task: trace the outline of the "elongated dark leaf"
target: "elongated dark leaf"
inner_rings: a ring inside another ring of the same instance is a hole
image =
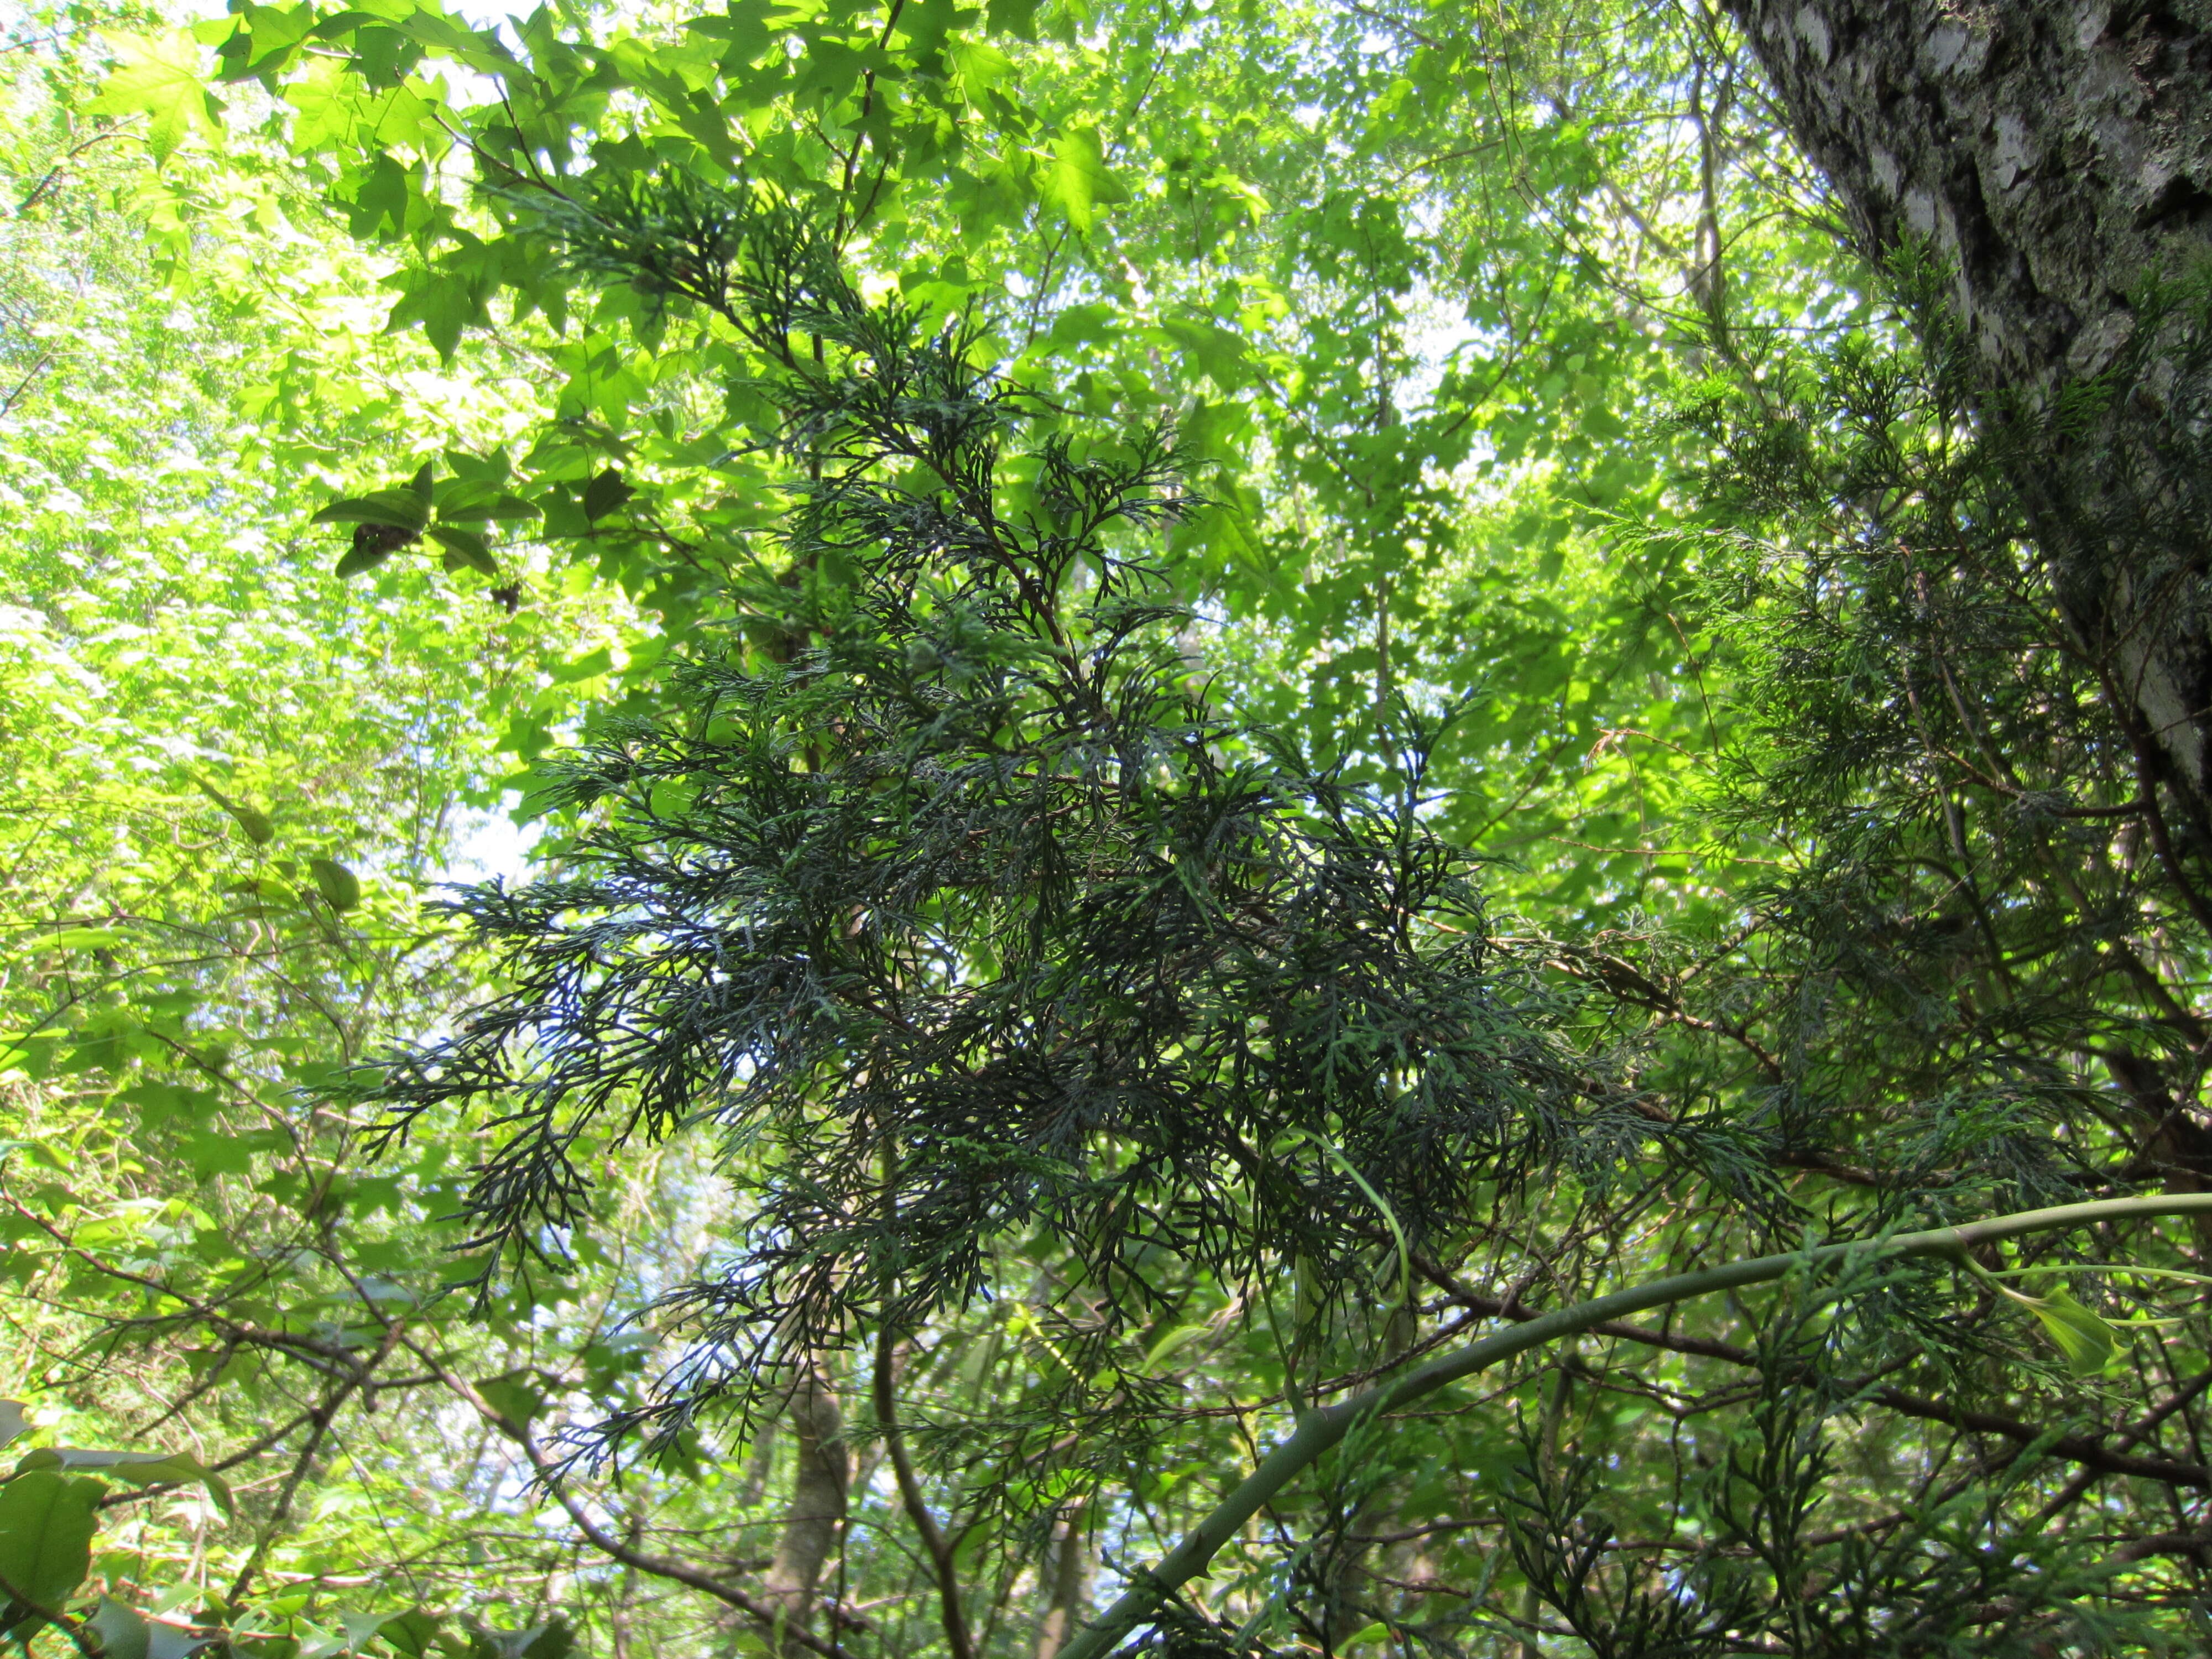
[[[192,781],[237,823],[250,842],[257,847],[267,845],[274,837],[274,824],[267,814],[246,804],[235,800],[204,779],[195,777]]]
[[[96,1505],[105,1489],[96,1480],[68,1477],[52,1469],[33,1468],[0,1484],[0,1580],[15,1607],[12,1624],[60,1611],[88,1571]]]
[[[26,1455],[18,1465],[19,1470],[41,1469],[80,1470],[95,1469],[135,1486],[196,1483],[204,1485],[227,1516],[235,1511],[229,1485],[190,1453],[146,1453],[59,1447],[38,1449]]]
[[[468,568],[491,577],[499,574],[499,565],[481,535],[442,525],[430,526],[426,534],[446,549],[445,564],[449,572]]]
[[[614,469],[610,468],[595,476],[586,487],[583,495],[583,505],[586,517],[595,521],[615,511],[633,497],[635,492]]]
[[[383,526],[419,533],[430,521],[427,505],[408,491],[384,490],[335,502],[317,512],[311,522],[317,524],[355,523]]]

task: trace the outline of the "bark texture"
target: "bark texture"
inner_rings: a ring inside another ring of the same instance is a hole
[[[1832,182],[1863,250],[1879,262],[1912,242],[1930,247],[1947,270],[1950,304],[1988,412],[2027,442],[2014,471],[2081,643],[2098,657],[2166,782],[2179,787],[2201,828],[2212,747],[2212,486],[2205,475],[2212,381],[2194,347],[2203,337],[2180,310],[2144,309],[2147,286],[2202,277],[2212,251],[2212,0],[2116,4],[2102,0],[1730,0],[1800,143]],[[2113,393],[2060,440],[2041,430],[2069,388],[2103,377]]]
[[[1091,1576],[1091,1547],[1084,1507],[1078,1503],[1055,1520],[1043,1572],[1040,1576],[1045,1594],[1035,1650],[1036,1659],[1054,1659],[1082,1620],[1088,1603]]]
[[[810,1358],[794,1382],[786,1402],[786,1426],[797,1443],[792,1499],[764,1586],[764,1600],[777,1608],[781,1622],[804,1632],[811,1622],[823,1566],[836,1547],[847,1510],[850,1454],[842,1437],[842,1413],[834,1386],[817,1358]],[[797,1651],[796,1644],[778,1644],[784,1651]]]

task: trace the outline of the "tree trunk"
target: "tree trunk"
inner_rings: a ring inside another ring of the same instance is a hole
[[[1771,79],[1796,137],[1832,184],[1863,251],[1879,264],[1915,242],[1934,253],[1986,415],[2022,444],[2011,467],[2081,647],[2094,655],[2156,773],[2179,793],[2201,835],[2212,831],[2204,807],[2212,762],[2212,491],[2205,470],[2212,383],[2185,307],[2146,313],[2148,288],[2203,275],[2212,248],[2212,0],[1727,0]],[[2057,435],[2047,427],[2068,389],[2104,376],[2112,394]]]
[[[1084,1506],[1079,1503],[1064,1512],[1054,1523],[1048,1559],[1042,1576],[1045,1602],[1038,1625],[1035,1659],[1054,1659],[1082,1621],[1089,1595],[1091,1574],[1091,1551]]]
[[[838,1398],[818,1357],[810,1357],[794,1382],[786,1404],[786,1420],[797,1443],[792,1502],[765,1583],[766,1599],[778,1608],[780,1625],[804,1630],[810,1623],[823,1565],[835,1547],[846,1513],[849,1463]],[[786,1652],[798,1652],[797,1644],[778,1642]]]

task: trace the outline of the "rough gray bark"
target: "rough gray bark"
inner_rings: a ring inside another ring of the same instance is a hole
[[[1949,301],[1989,415],[2035,437],[2014,470],[2081,642],[2102,664],[2113,694],[2137,720],[2138,741],[2203,828],[2212,750],[2212,492],[2204,468],[2212,380],[2185,348],[2191,329],[2178,312],[2150,323],[2140,303],[2147,285],[2200,275],[2212,253],[2212,0],[2113,4],[2107,0],[1727,0],[1766,71],[1797,139],[1831,181],[1866,252],[1879,262],[1911,242],[1931,247],[1949,276]],[[2101,375],[2116,393],[2066,440],[2039,431],[2068,389]]]
[[[850,1455],[842,1437],[842,1413],[833,1385],[817,1358],[811,1357],[793,1382],[786,1401],[786,1424],[797,1443],[792,1500],[764,1586],[763,1600],[778,1608],[780,1621],[803,1632],[810,1622],[823,1566],[836,1545],[846,1513]],[[781,1644],[795,1652],[797,1644]]]

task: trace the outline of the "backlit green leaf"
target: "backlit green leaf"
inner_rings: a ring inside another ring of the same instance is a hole
[[[343,914],[359,906],[362,896],[360,883],[354,872],[343,864],[327,858],[318,857],[308,860],[308,868],[317,889],[333,910]]]
[[[115,54],[117,62],[87,107],[90,112],[147,117],[146,143],[157,160],[167,160],[194,130],[212,130],[223,106],[201,81],[202,56],[188,35],[179,34],[148,35],[103,32],[101,38]]]
[[[433,525],[426,531],[427,535],[446,549],[444,562],[447,570],[472,569],[487,575],[497,576],[500,566],[482,537],[473,532],[442,525]]]
[[[2047,1296],[2031,1299],[2028,1304],[2052,1343],[2060,1350],[2072,1375],[2084,1377],[2100,1373],[2117,1352],[2117,1340],[2111,1325],[2060,1288]]]
[[[1127,190],[1108,167],[1097,130],[1088,125],[1073,125],[1064,128],[1055,141],[1047,194],[1060,205],[1078,233],[1087,233],[1095,226],[1100,207],[1128,200]]]

